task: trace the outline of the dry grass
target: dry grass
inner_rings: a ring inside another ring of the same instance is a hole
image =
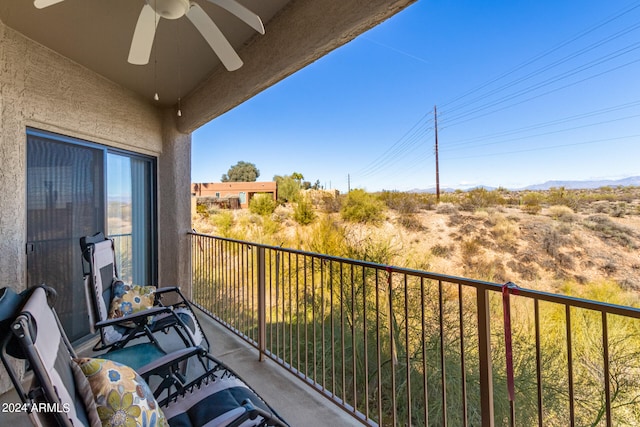
[[[555,292],[566,279],[585,284],[609,279],[625,289],[640,289],[640,259],[637,253],[640,243],[640,190],[630,195],[619,189],[567,193],[554,192],[552,200],[561,204],[547,204],[545,192],[530,192],[517,196],[504,196],[504,200],[512,200],[515,204],[484,207],[479,210],[461,210],[455,202],[456,193],[450,196],[451,202],[441,203],[434,208],[423,201],[415,202],[403,195],[388,194],[385,203],[387,207],[382,222],[375,224],[357,224],[345,222],[336,211],[319,205],[316,211],[317,217],[311,225],[303,227],[293,221],[293,207],[279,206],[269,219],[250,219],[248,212],[210,212],[209,219],[197,217],[193,225],[198,231],[237,237],[341,256],[357,257],[402,266],[428,269],[433,272],[499,282],[512,281],[523,287]],[[476,204],[482,204],[483,200],[472,200]]]

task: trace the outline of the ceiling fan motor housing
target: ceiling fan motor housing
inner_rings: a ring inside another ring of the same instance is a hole
[[[188,12],[190,5],[190,0],[146,0],[147,2],[153,9],[156,13],[164,18],[169,19],[177,19],[183,16]]]

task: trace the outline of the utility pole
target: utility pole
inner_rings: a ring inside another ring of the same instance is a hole
[[[440,200],[440,194],[439,171],[439,165],[438,142],[438,137],[437,114],[437,109],[434,104],[434,118],[435,140],[435,160],[436,182],[436,192],[437,204]]]
[[[350,185],[350,174],[348,174],[348,192],[349,194],[351,190]]]

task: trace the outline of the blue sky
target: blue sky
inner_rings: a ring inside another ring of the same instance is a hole
[[[275,176],[300,172],[309,181],[346,192],[350,176],[351,188],[402,190],[435,187],[435,172],[433,108],[438,107],[440,187],[465,188],[482,185],[516,188],[552,180],[616,179],[640,174],[640,1],[548,0],[501,0],[486,2],[467,0],[420,0],[409,8],[194,132],[192,150],[192,181],[215,182],[238,160],[255,163],[261,173],[259,180],[270,180]]]

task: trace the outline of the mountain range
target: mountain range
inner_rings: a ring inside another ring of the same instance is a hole
[[[613,187],[622,186],[640,186],[640,176],[635,176],[616,180],[586,180],[580,181],[564,180],[551,180],[540,184],[536,184],[520,188],[515,188],[509,189],[514,191],[531,190],[548,190],[555,187],[556,188],[563,187],[567,189],[594,189],[607,186]],[[414,189],[407,191],[414,193],[435,193],[436,189],[434,188],[429,188],[427,189]],[[490,191],[496,189],[495,187],[480,185],[473,188],[484,188]],[[441,192],[452,192],[456,189],[450,188],[441,188]]]

